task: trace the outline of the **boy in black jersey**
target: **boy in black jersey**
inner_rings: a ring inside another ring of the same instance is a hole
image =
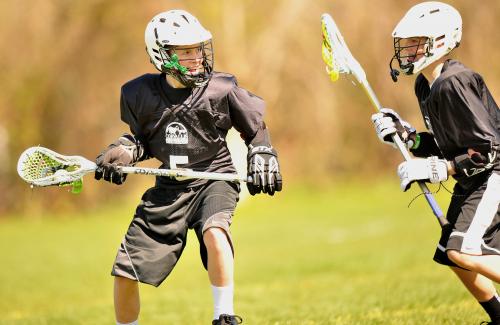
[[[500,161],[498,157],[500,149],[500,111],[481,76],[457,61],[444,56],[460,44],[462,29],[462,21],[459,13],[451,6],[438,2],[425,2],[412,7],[396,27],[393,33],[396,60],[404,73],[409,75],[419,73],[415,83],[415,91],[428,132],[418,133],[392,110],[384,109],[372,117],[378,136],[381,140],[392,144],[391,134],[397,133],[417,158],[401,163],[398,169],[402,189],[406,191],[414,181],[429,181],[437,184],[452,175],[457,180],[447,214],[450,227],[443,230],[434,257],[435,262],[449,266],[493,320],[490,324],[500,324],[500,301],[493,282],[500,283]],[[391,59],[391,75],[396,82],[399,71],[393,69]]]
[[[269,135],[263,117],[265,105],[262,99],[239,87],[233,75],[213,71],[212,35],[191,14],[182,10],[172,10],[157,15],[148,24],[145,33],[146,49],[151,61],[162,74],[147,74],[128,82],[122,87],[120,108],[122,120],[129,125],[132,134],[124,134],[97,157],[96,162],[99,167],[94,176],[121,185],[127,175],[120,173],[119,166],[127,166],[152,157],[162,161],[162,168],[189,168],[197,171],[227,173],[236,173],[225,139],[231,126],[238,130],[248,147],[248,175],[252,181],[247,183],[250,194],[265,193],[272,195],[283,187],[276,151],[271,145]],[[185,246],[188,229],[195,229],[200,245],[200,254],[211,283],[214,300],[214,315],[212,324],[238,324],[243,321],[233,311],[233,249],[229,228],[238,197],[239,185],[231,182],[202,180],[180,181],[164,177],[157,177],[155,186],[145,192],[118,252],[112,271],[115,278],[115,308],[117,324],[138,324],[139,306],[138,282],[159,286],[173,269]]]

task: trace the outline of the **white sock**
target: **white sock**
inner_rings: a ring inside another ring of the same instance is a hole
[[[219,316],[222,314],[234,315],[233,298],[234,288],[233,283],[229,285],[224,287],[218,287],[211,285],[214,302],[214,312],[213,319],[219,319]]]
[[[136,321],[134,321],[130,323],[121,323],[117,321],[116,324],[117,325],[137,325],[139,324],[137,319]]]

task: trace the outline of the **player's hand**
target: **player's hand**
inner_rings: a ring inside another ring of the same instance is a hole
[[[120,166],[130,166],[133,162],[133,153],[134,147],[121,144],[112,144],[97,156],[96,160],[97,168],[95,172],[95,179],[99,181],[102,177],[106,181],[119,185],[125,182],[127,174],[121,172]]]
[[[379,113],[373,114],[371,118],[375,128],[378,138],[383,142],[391,145],[395,147],[396,146],[392,139],[392,134],[397,134],[403,141],[406,145],[408,149],[412,148],[415,144],[415,140],[417,135],[416,129],[412,127],[409,123],[400,118],[400,117],[394,110],[387,108],[382,108]]]
[[[264,145],[253,146],[251,144],[248,148],[247,163],[248,161],[248,176],[249,180],[247,183],[247,188],[252,196],[261,192],[266,193],[272,196],[277,191],[281,191],[282,187],[282,177],[280,173],[279,165],[277,157],[277,153],[274,148]]]
[[[401,181],[401,188],[404,192],[408,190],[413,182],[418,181],[425,181],[433,183],[439,183],[448,179],[448,166],[447,161],[434,156],[431,157],[422,159],[422,158],[411,159],[400,164],[397,171]]]

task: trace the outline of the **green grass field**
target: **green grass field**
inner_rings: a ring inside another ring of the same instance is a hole
[[[306,186],[290,185],[274,198],[252,197],[242,202],[237,211],[232,228],[236,252],[236,287],[235,302],[236,312],[244,317],[244,324],[256,325],[313,324],[478,324],[487,317],[449,270],[434,263],[432,257],[439,232],[438,225],[422,197],[407,208],[407,203],[419,192],[401,193],[395,180],[390,183],[373,183],[368,185],[337,183],[321,190]],[[120,241],[128,225],[136,200],[111,209],[103,210],[89,215],[61,216],[33,220],[29,218],[10,218],[0,222],[0,244],[2,255],[0,273],[0,324],[114,324],[110,268]],[[211,294],[206,274],[199,262],[197,238],[191,233],[185,253],[171,276],[158,288],[141,285],[141,324],[209,324],[212,312]],[[440,192],[439,201],[445,208],[450,194]]]

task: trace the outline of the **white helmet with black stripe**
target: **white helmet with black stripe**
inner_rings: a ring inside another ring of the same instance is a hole
[[[397,70],[392,68],[392,62],[395,58],[398,60],[401,70],[408,75],[417,73],[450,52],[460,44],[462,33],[462,19],[460,13],[453,7],[445,3],[434,1],[429,1],[418,4],[412,7],[405,15],[397,25],[393,32],[395,54],[391,61],[391,72],[393,79],[398,76]],[[412,60],[415,58],[418,46],[416,46],[414,54],[406,55],[402,55],[402,50],[405,49],[400,43],[401,39],[414,38],[426,38],[424,46],[424,55],[417,60]],[[411,55],[414,58],[408,59]]]
[[[145,31],[145,36],[146,50],[150,58],[151,62],[158,70],[172,76],[187,87],[200,87],[205,85],[210,79],[213,69],[213,58],[212,37],[211,33],[202,26],[196,17],[183,10],[172,10],[156,15],[148,24]],[[179,60],[175,52],[176,47],[181,46],[191,46],[200,50],[203,57],[203,70],[192,74]]]

